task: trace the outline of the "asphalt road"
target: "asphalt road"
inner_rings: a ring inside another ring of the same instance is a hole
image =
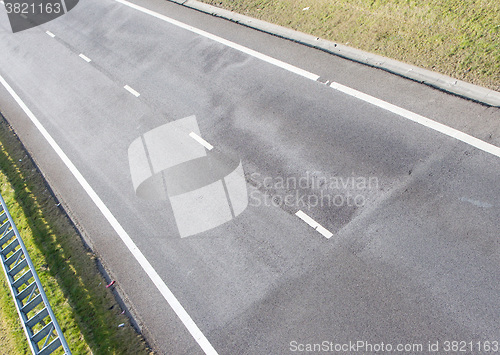
[[[68,14],[36,28],[12,34],[4,9],[0,17],[0,73],[79,171],[209,342],[219,354],[286,354],[303,349],[298,344],[366,342],[373,344],[422,344],[423,353],[437,341],[442,352],[447,341],[464,341],[477,352],[478,342],[500,341],[500,274],[497,269],[500,261],[500,158],[386,110],[196,33],[111,0],[83,0]],[[137,259],[91,198],[4,86],[0,86],[0,109],[9,120],[69,212],[114,279],[148,340],[160,354],[203,354],[200,342],[174,311]],[[134,3],[320,76],[320,81],[332,80],[386,101],[500,147],[500,111],[460,99],[407,80],[274,37],[164,1],[139,0]],[[206,155],[220,162],[215,172],[167,170]],[[157,191],[146,199],[134,189],[134,171],[158,178]],[[208,195],[191,195],[180,204],[169,183],[183,193],[218,180]],[[143,167],[133,167],[130,146],[135,140],[146,154]],[[245,199],[224,176],[235,169],[241,163],[233,177],[246,187]],[[191,235],[181,232],[187,216],[199,216],[191,222],[202,231]],[[229,205],[230,221],[207,228]],[[314,229],[295,215],[300,209],[321,226]],[[210,151],[186,134],[195,131],[214,148]],[[154,145],[152,132],[160,127],[167,127]]]

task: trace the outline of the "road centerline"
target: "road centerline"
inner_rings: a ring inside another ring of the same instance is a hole
[[[92,62],[91,61],[91,59],[86,56],[85,55],[81,53],[80,55],[79,53],[79,57],[86,61],[88,63]]]
[[[124,88],[125,89],[130,92],[130,93],[136,97],[139,97],[140,95],[140,93],[135,90],[128,85],[125,85]]]
[[[201,137],[200,136],[193,132],[192,132],[188,135],[192,138],[205,147],[206,149],[211,150],[214,148],[213,146]]]
[[[329,239],[333,236],[333,233],[332,233],[316,221],[301,210],[300,210],[295,213],[295,215],[326,238]]]

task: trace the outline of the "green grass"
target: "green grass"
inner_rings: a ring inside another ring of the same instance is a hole
[[[201,1],[310,34],[442,73],[465,81],[500,91],[500,1],[495,0],[296,0],[201,0]]]
[[[74,354],[146,354],[150,352],[145,342],[134,330],[126,316],[121,314],[121,310],[110,290],[105,288],[105,281],[97,268],[94,255],[86,249],[67,217],[58,207],[44,180],[26,153],[23,147],[4,120],[0,116],[0,173],[1,193],[9,207],[10,212],[29,251],[30,256],[39,275],[57,319]],[[30,354],[29,347],[20,323],[3,271],[0,274],[0,354]],[[118,327],[120,323],[125,323],[125,327]]]

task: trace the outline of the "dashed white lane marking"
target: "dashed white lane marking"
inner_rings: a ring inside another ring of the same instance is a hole
[[[305,222],[310,226],[313,228],[316,228],[319,224],[314,220],[306,214],[301,210],[300,209],[297,213],[296,211],[296,216],[303,220]]]
[[[317,75],[284,62],[261,53],[246,47],[225,39],[202,30],[165,16],[153,11],[129,2],[125,0],[116,0],[117,2],[152,16],[179,27],[215,41],[264,61],[289,71],[315,81],[320,77]]]
[[[125,89],[135,96],[138,97],[140,96],[140,93],[139,93],[130,87],[131,86],[126,85],[125,84],[124,89]]]
[[[79,57],[86,61],[86,62],[90,63],[91,61],[92,60],[83,54],[79,54]]]
[[[296,216],[298,217],[321,234],[328,239],[332,237],[334,233],[332,233],[322,226],[317,222],[301,210],[300,209],[297,213],[296,211]]]
[[[213,149],[213,146],[201,137],[195,133],[193,132],[192,132],[188,135],[192,138],[205,147],[206,149],[211,150]]]
[[[54,38],[55,36],[56,35],[49,31],[46,31],[46,35],[47,33],[50,37]]]
[[[320,225],[318,225],[316,229],[318,232],[328,239],[332,237],[333,235],[334,234],[322,226]]]
[[[27,19],[27,16],[25,14],[21,14],[20,17],[24,18],[22,19]]]
[[[23,110],[58,155],[74,176],[110,224],[131,253],[149,277],[190,333],[206,354],[217,355],[217,353],[210,343],[159,275],[108,208],[87,181],[68,157],[32,112],[0,74],[0,82],[6,89]]]
[[[331,82],[330,87],[346,94],[352,96],[396,114],[446,135],[468,144],[481,150],[494,155],[500,158],[500,147],[488,143],[455,129],[420,115],[397,106],[382,100],[356,90],[340,84],[333,82]]]

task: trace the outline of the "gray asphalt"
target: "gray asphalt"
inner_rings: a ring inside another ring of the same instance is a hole
[[[109,0],[83,0],[68,14],[34,29],[12,34],[5,13],[0,14],[0,72],[66,153],[122,225],[219,354],[287,354],[294,351],[291,342],[306,344],[323,342],[421,343],[426,351],[429,343],[452,341],[500,341],[500,281],[499,265],[500,165],[499,158],[342,93]],[[251,202],[246,210],[230,222],[188,238],[180,237],[171,205],[165,201],[147,201],[137,197],[132,184],[127,153],[134,139],[157,127],[196,114],[201,134],[221,155],[240,157]],[[317,51],[167,2],[152,0],[139,0],[135,3],[163,14],[415,112],[500,146],[500,110],[475,104],[398,77]],[[15,129],[85,237],[102,260],[154,349],[164,354],[194,354],[203,352],[81,187],[5,89],[0,86],[0,109]],[[335,235],[327,240],[294,215],[300,208]],[[325,202],[324,193],[344,198],[359,195],[360,206],[345,203],[338,207]],[[336,186],[340,178],[347,181],[373,178],[371,186]],[[309,178],[309,186],[280,186],[280,178],[299,181]],[[127,84],[142,94],[137,98],[122,88]],[[93,60],[89,64],[77,56],[82,53]],[[290,203],[274,206],[288,195]],[[328,182],[328,187],[316,185],[318,181]],[[46,29],[57,35],[49,38]]]

